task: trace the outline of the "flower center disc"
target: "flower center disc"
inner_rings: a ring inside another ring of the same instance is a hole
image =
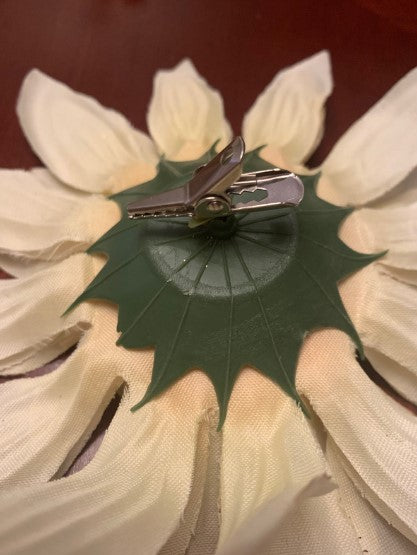
[[[254,285],[260,290],[277,278],[289,264],[295,251],[297,240],[297,225],[295,213],[289,209],[263,212],[254,212],[212,221],[193,229],[189,229],[187,220],[172,219],[148,220],[138,226],[140,243],[152,261],[155,269],[169,284],[174,285],[185,295],[194,295],[215,298],[253,294]]]

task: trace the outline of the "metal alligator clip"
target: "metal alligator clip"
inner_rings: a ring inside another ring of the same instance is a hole
[[[191,216],[196,226],[212,219],[238,213],[271,209],[279,207],[293,207],[298,205],[303,198],[304,188],[301,179],[291,172],[279,168],[275,168],[251,173],[242,173],[243,160],[245,145],[242,137],[236,137],[229,145],[205,165],[197,169],[191,180],[182,187],[147,197],[129,204],[127,208],[129,217],[133,219],[170,217],[177,216]]]

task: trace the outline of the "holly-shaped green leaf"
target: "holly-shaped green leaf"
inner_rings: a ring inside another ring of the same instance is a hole
[[[192,369],[199,368],[206,372],[214,386],[220,409],[219,428],[224,421],[231,392],[240,370],[245,366],[252,366],[271,379],[301,405],[295,386],[295,375],[298,356],[306,334],[317,328],[337,328],[347,333],[362,353],[360,339],[341,301],[337,284],[344,277],[368,264],[380,256],[356,253],[338,238],[338,226],[351,210],[332,205],[318,198],[314,189],[319,176],[302,176],[305,189],[304,199],[297,209],[278,209],[265,212],[251,212],[224,220],[219,219],[194,229],[189,228],[187,218],[128,220],[125,206],[136,198],[182,186],[190,179],[195,169],[208,161],[215,154],[214,147],[200,159],[188,162],[174,162],[161,159],[155,179],[112,196],[121,208],[122,219],[89,249],[89,253],[104,253],[109,257],[106,265],[72,306],[88,299],[105,299],[118,305],[119,346],[137,349],[155,347],[155,357],[152,378],[145,396],[132,410],[139,408]],[[255,171],[273,167],[261,159],[258,150],[247,153],[243,171]]]

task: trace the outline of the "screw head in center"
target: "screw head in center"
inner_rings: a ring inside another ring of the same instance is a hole
[[[214,212],[215,213],[220,212],[223,208],[223,203],[219,202],[221,201],[214,200],[210,202],[207,207],[210,212]]]

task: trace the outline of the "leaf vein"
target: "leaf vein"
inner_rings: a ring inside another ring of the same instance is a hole
[[[195,291],[208,264],[212,256],[217,245],[217,241],[215,241],[208,255],[202,264],[194,282],[192,292],[188,296],[183,312],[167,357],[162,368],[162,370],[158,377],[151,385],[151,391],[155,391],[165,374],[169,365],[178,343],[179,338],[193,298],[192,295]]]
[[[207,248],[211,242],[209,239],[202,247],[196,251],[180,264],[172,273],[169,278],[159,290],[155,294],[149,302],[137,316],[125,331],[119,338],[117,342],[119,344],[125,339],[140,320],[146,312],[159,296],[168,285],[173,276],[180,271],[197,256]]]
[[[270,323],[267,316],[260,294],[255,281],[246,264],[238,246],[235,240],[232,238],[232,244],[235,250],[240,263],[243,269],[250,281],[255,292],[264,322],[265,326],[267,330],[274,354],[279,366],[281,369],[288,386],[296,398],[298,398],[298,394],[288,375],[287,371],[282,362],[282,358],[280,354],[273,335]]]

